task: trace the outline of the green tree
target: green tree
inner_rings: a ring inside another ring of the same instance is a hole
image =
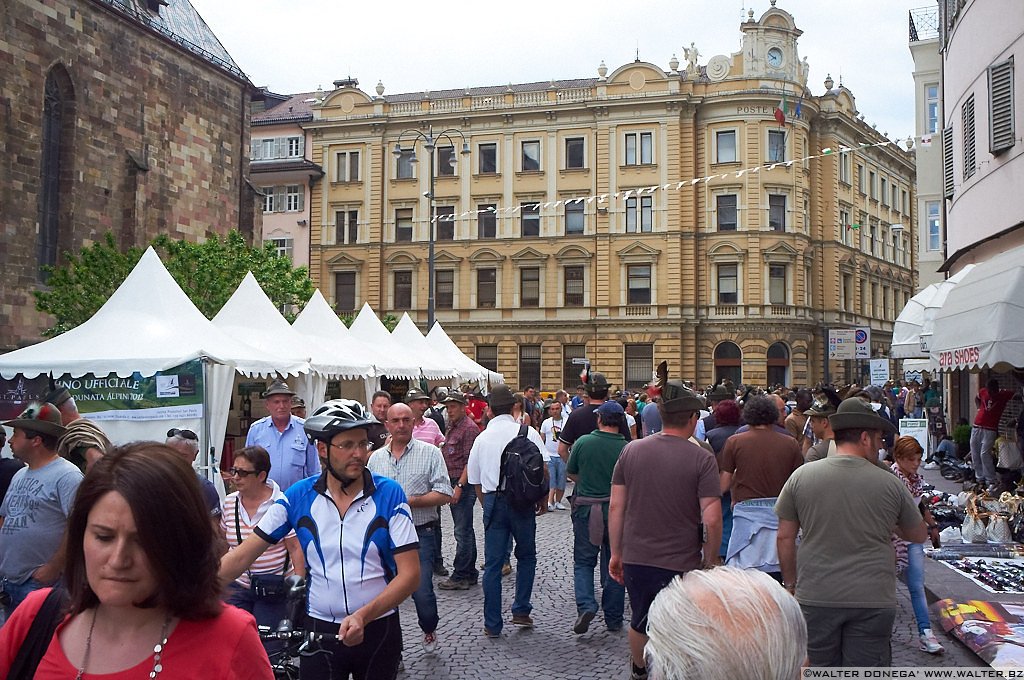
[[[209,318],[213,317],[237,288],[247,272],[251,271],[275,306],[286,309],[285,315],[290,321],[312,295],[314,288],[305,267],[293,268],[289,259],[279,255],[270,243],[260,247],[249,247],[239,232],[232,230],[225,238],[212,237],[201,243],[181,241],[162,235],[153,240],[151,245],[158,251],[165,266],[195,305]],[[37,310],[55,316],[55,324],[43,334],[54,337],[88,320],[106,301],[124,280],[142,256],[144,248],[132,247],[122,253],[112,234],[108,232],[103,239],[74,253],[65,253],[66,266],[47,268],[50,275],[47,289],[34,292]]]
[[[398,318],[391,314],[387,314],[380,318],[382,324],[386,327],[389,332],[393,331],[399,321]],[[350,327],[355,318],[355,314],[347,313],[345,314],[340,314],[339,317],[346,327]]]

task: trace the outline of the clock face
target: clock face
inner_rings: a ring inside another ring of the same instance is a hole
[[[771,47],[767,53],[767,61],[768,65],[774,68],[778,68],[781,67],[783,60],[783,54],[782,50],[776,47]]]

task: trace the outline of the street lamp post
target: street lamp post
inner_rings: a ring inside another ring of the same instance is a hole
[[[435,316],[435,231],[437,219],[435,193],[435,170],[437,141],[442,138],[447,139],[454,150],[454,142],[451,135],[455,134],[462,139],[461,155],[469,157],[470,151],[467,138],[460,130],[453,128],[444,129],[435,136],[431,125],[425,134],[418,130],[408,129],[401,132],[395,144],[393,153],[398,160],[406,151],[401,145],[402,139],[407,136],[412,138],[412,155],[410,162],[416,163],[415,147],[416,141],[422,141],[429,160],[429,190],[426,196],[429,201],[430,213],[428,245],[428,287],[427,332],[433,327]],[[453,155],[451,161],[453,168],[457,162]]]

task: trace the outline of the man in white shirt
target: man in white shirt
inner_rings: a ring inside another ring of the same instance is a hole
[[[515,626],[533,627],[531,598],[536,566],[536,514],[531,508],[523,511],[514,509],[499,489],[502,451],[519,434],[520,426],[511,416],[512,407],[516,402],[511,390],[504,384],[494,387],[489,396],[489,407],[493,415],[486,428],[474,442],[467,465],[467,481],[474,485],[483,509],[485,536],[485,564],[483,578],[485,636],[499,637],[503,626],[501,599],[501,571],[510,536],[515,539],[515,554],[517,561],[515,596],[512,606],[512,621]],[[538,432],[531,427],[527,427],[527,437],[543,452],[545,445]],[[537,515],[546,511],[546,503],[544,498],[536,506]]]

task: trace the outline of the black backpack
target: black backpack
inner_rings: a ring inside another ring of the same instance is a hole
[[[500,461],[499,489],[503,489],[505,497],[513,508],[521,511],[530,509],[547,496],[549,490],[547,481],[545,477],[546,461],[538,446],[527,437],[528,425],[520,425],[519,433],[506,446],[502,453]]]

